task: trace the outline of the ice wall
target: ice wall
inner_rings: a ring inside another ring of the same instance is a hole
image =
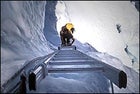
[[[1,76],[2,74],[1,79],[2,83],[1,84],[5,81],[19,69],[25,62],[34,58],[37,57],[49,54],[49,53],[53,51],[49,48],[48,43],[43,33],[44,23],[45,13],[45,9],[46,1],[5,1],[1,1]]]
[[[49,1],[46,3],[45,10],[45,18],[44,29],[43,29],[45,37],[49,42],[55,46],[57,46],[58,47],[60,43],[60,39],[56,28],[57,18],[55,12],[57,1]]]

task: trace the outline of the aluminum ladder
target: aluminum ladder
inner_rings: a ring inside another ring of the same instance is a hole
[[[48,73],[51,73],[64,72],[62,73],[67,72],[85,72],[89,71],[87,72],[94,71],[104,71],[104,69],[102,65],[97,63],[96,63],[95,59],[92,58],[88,56],[77,50],[76,51],[76,47],[74,46],[66,46],[58,49],[60,50],[53,56],[49,62],[47,62],[47,69]]]
[[[27,79],[26,84],[27,88],[27,92],[29,91],[28,87],[29,83],[28,83],[30,72],[33,72],[36,76],[36,84],[38,85],[40,81],[46,77],[48,73],[58,73],[77,72],[90,72],[97,71],[102,73],[105,77],[109,79],[111,83],[113,83],[119,87],[120,88],[126,88],[127,84],[127,76],[125,72],[114,67],[103,62],[93,58],[77,50],[76,51],[76,46],[65,46],[63,47],[58,47],[58,50],[55,51],[47,56],[39,57],[30,61],[24,66],[14,75],[3,85],[2,86],[3,89],[0,91],[3,93],[17,93],[19,92],[20,84],[20,78],[23,72],[24,71],[26,75],[25,75]]]

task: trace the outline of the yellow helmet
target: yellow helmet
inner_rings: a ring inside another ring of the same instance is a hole
[[[68,23],[67,22],[66,27],[70,32],[73,27],[74,29],[74,27],[72,23]]]

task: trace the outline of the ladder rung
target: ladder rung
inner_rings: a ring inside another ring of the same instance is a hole
[[[63,73],[67,72],[81,72],[94,71],[104,71],[103,67],[93,67],[95,68],[90,67],[92,68],[48,68],[48,72],[51,73],[65,72]]]
[[[71,55],[78,55],[78,56],[83,54],[79,53],[74,53],[70,52],[66,52],[64,53],[58,53],[57,55],[62,56],[66,55],[64,56]]]
[[[71,54],[67,55],[56,55],[53,57],[86,57],[84,55],[80,55]]]
[[[96,63],[94,62],[50,62],[49,65],[86,65],[84,64],[94,65]]]
[[[86,60],[82,59],[84,60],[80,59],[82,60],[51,60],[48,62],[55,62],[53,63],[57,62],[55,63],[60,62],[69,62],[67,63],[72,62],[97,62],[94,60],[89,59],[91,60]]]
[[[90,59],[87,57],[53,57],[55,58],[51,58],[54,59]]]
[[[90,60],[87,58],[74,58],[68,57],[70,58],[54,58],[51,60]]]
[[[61,54],[81,54],[81,52],[71,51],[73,50],[69,51],[62,51],[58,52],[59,56]]]

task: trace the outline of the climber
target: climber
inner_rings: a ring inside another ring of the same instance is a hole
[[[75,40],[72,34],[73,34],[74,30],[75,30],[72,23],[67,23],[64,27],[63,25],[60,32],[61,40],[62,44],[60,45],[65,46],[71,46],[74,42]],[[72,42],[71,40],[72,38]]]

